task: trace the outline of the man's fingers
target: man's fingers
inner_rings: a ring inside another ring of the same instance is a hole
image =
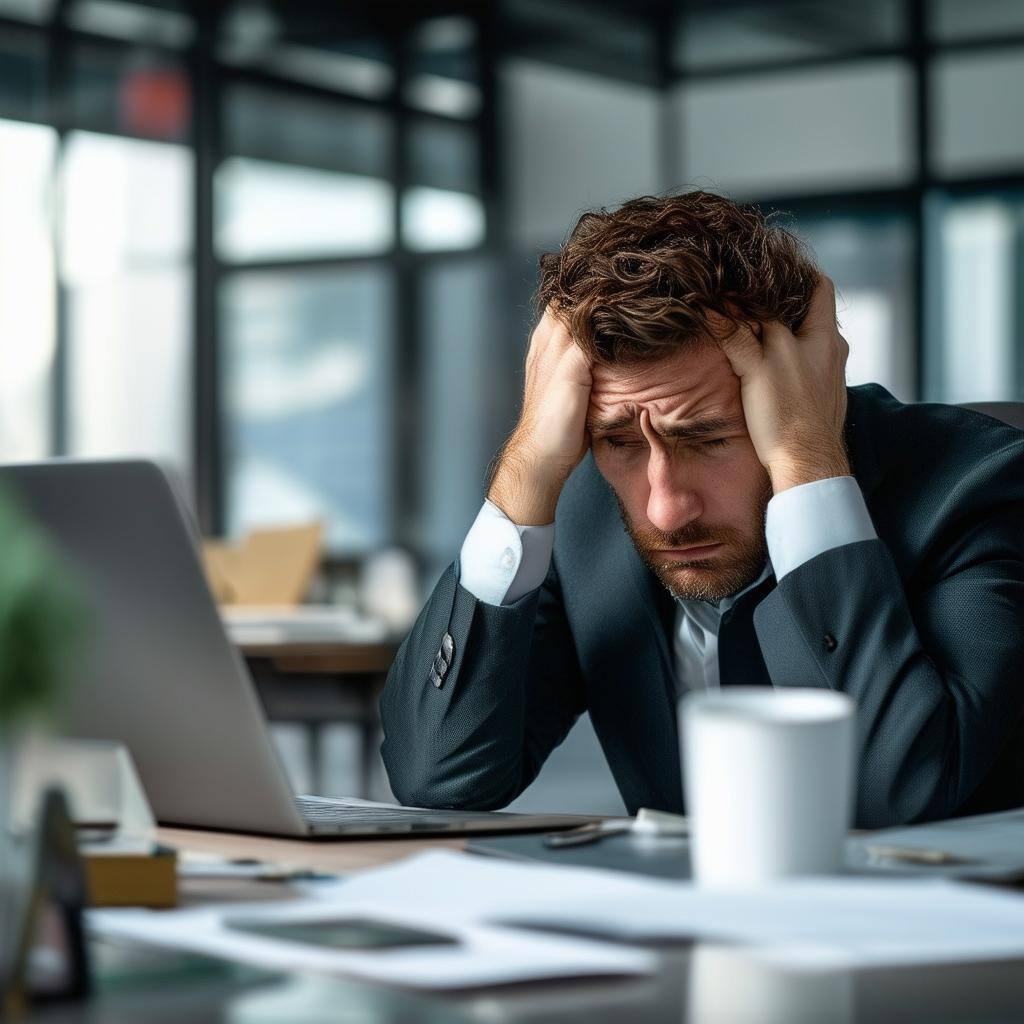
[[[592,385],[592,372],[590,364],[582,349],[569,338],[569,346],[563,351],[559,361],[559,372],[567,380],[574,384],[584,386],[588,388]]]
[[[734,374],[741,378],[748,374],[759,365],[763,358],[763,346],[767,341],[762,327],[762,340],[756,337],[749,327],[741,326],[727,336],[719,337],[718,342],[720,348],[730,362]]]
[[[834,283],[827,275],[821,274],[813,292],[807,314],[797,333],[801,335],[820,329],[834,328],[836,324],[836,295]]]

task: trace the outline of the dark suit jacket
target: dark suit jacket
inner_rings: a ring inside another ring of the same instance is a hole
[[[1024,433],[978,413],[940,405],[903,405],[876,384],[850,389],[846,433],[853,470],[872,516],[879,538],[823,552],[777,582],[769,578],[723,616],[719,637],[720,682],[836,689],[856,699],[859,746],[857,824],[876,827],[1024,804]],[[645,567],[623,529],[613,495],[589,455],[569,480],[558,505],[553,561],[544,585],[507,607],[482,604],[458,584],[458,563],[447,569],[396,658],[381,700],[384,760],[394,793],[406,805],[487,809],[505,806],[527,786],[582,712],[588,711],[626,806],[683,811],[670,634],[676,609],[670,596]]]

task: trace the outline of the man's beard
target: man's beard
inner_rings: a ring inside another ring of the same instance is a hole
[[[766,478],[765,488],[760,494],[751,515],[751,530],[747,534],[733,527],[714,528],[697,521],[670,533],[665,533],[653,527],[637,528],[630,520],[622,502],[618,501],[620,514],[626,530],[643,560],[659,580],[677,600],[700,600],[716,602],[739,592],[757,579],[763,568],[768,554],[764,530],[765,512],[773,492]],[[677,549],[712,543],[724,544],[730,550],[716,554],[712,560],[668,561],[658,549]]]

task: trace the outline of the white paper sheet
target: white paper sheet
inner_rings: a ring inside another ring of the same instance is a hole
[[[694,938],[748,944],[758,955],[796,968],[847,968],[1024,957],[1024,895],[950,881],[842,878],[797,881],[749,892],[717,892],[699,889],[690,883],[648,879],[615,872],[518,863],[445,851],[432,851],[341,882],[329,883],[320,891],[335,898],[380,907],[404,907],[423,921],[510,922],[576,929],[629,941]]]
[[[353,917],[410,924],[410,916],[399,907],[367,905],[351,900],[319,899],[270,904],[240,904],[173,911],[122,909],[92,910],[87,913],[87,925],[93,934],[236,960],[271,970],[296,970],[346,976],[422,989],[455,989],[545,979],[608,975],[639,975],[653,972],[657,958],[647,952],[601,942],[539,935],[518,930],[437,919],[414,921],[455,937],[460,944],[400,948],[364,952],[333,950],[263,937],[232,929],[226,923],[234,917],[278,923]]]

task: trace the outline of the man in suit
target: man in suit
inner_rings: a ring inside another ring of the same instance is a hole
[[[1024,804],[1024,480],[1024,434],[984,416],[952,407],[902,404],[878,385],[845,388],[846,343],[837,329],[833,291],[793,237],[752,209],[700,191],[584,215],[560,251],[541,257],[540,305],[545,311],[530,341],[521,418],[497,460],[485,503],[455,562],[444,574],[397,657],[382,698],[383,754],[393,791],[406,804],[456,808],[502,808],[526,787],[581,713],[588,711],[626,806],[683,811],[675,703],[685,691],[737,684],[827,688],[848,693],[856,702],[859,746],[857,824],[874,827]]]

